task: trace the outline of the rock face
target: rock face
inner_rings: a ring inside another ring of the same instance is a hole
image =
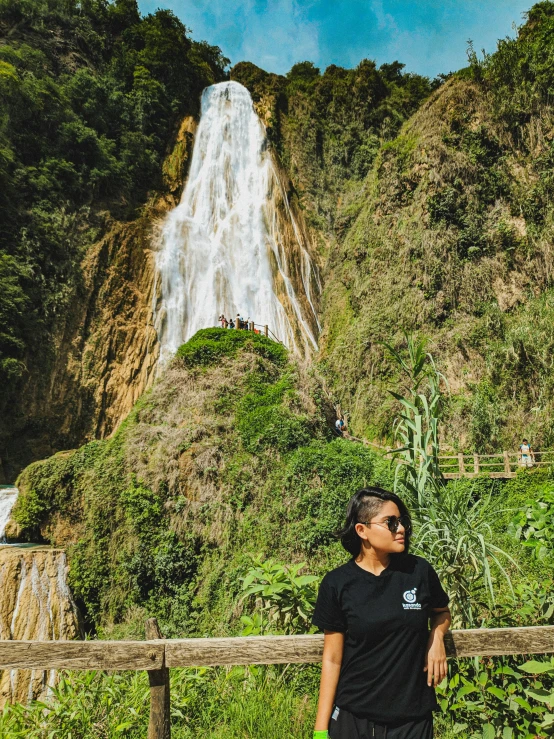
[[[67,562],[64,550],[36,547],[28,548],[2,546],[0,550],[0,640],[65,640],[81,637],[80,617],[67,583]],[[56,680],[56,671],[28,670],[0,670],[0,706],[8,702],[26,702],[34,698],[44,697]]]

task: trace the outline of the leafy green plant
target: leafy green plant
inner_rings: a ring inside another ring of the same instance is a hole
[[[514,598],[509,598],[497,603],[486,620],[487,627],[511,627],[541,625],[554,625],[554,594],[551,577],[541,580],[535,580],[527,576],[525,581],[514,585],[513,589]]]
[[[315,692],[316,672],[306,665],[295,669],[268,667],[177,669],[171,670],[171,734],[176,739],[193,739],[198,736],[214,739],[241,737],[248,739],[309,739],[315,715],[315,702],[310,694]],[[66,673],[47,701],[34,701],[28,705],[6,704],[0,714],[0,739],[130,739],[143,739],[147,732],[149,706],[147,677],[145,672],[130,673]]]
[[[289,527],[294,539],[307,553],[311,554],[336,542],[335,534],[342,521],[349,498],[360,488],[370,484],[379,484],[388,487],[392,485],[394,472],[390,470],[390,463],[366,447],[340,437],[328,442],[316,441],[295,451],[289,458],[285,474],[285,488],[291,499],[291,513]]]
[[[396,417],[394,423],[395,438],[400,440],[401,447],[392,451],[392,455],[401,463],[396,467],[395,490],[407,489],[409,493],[419,504],[423,503],[426,492],[429,488],[437,489],[443,479],[438,460],[439,446],[438,432],[442,397],[440,390],[440,382],[445,379],[437,370],[432,355],[426,351],[427,341],[405,335],[407,347],[407,359],[398,351],[388,344],[384,344],[399,368],[407,382],[403,395],[396,391],[390,390],[390,394],[400,403],[402,410]]]
[[[178,348],[176,355],[186,367],[205,366],[216,364],[224,357],[233,357],[240,349],[245,349],[268,359],[277,364],[285,364],[287,357],[287,351],[284,346],[264,336],[259,335],[251,331],[216,328],[200,329],[189,341]]]
[[[449,675],[437,689],[437,696],[443,713],[450,717],[455,734],[472,739],[531,739],[536,736],[554,736],[554,679],[554,659],[546,660],[532,659],[519,666],[515,658],[475,658],[471,660],[458,660],[449,662]]]
[[[430,493],[425,496],[425,505],[420,505],[417,510],[416,549],[431,561],[450,596],[454,625],[467,627],[475,623],[479,592],[483,589],[491,604],[495,603],[495,577],[491,569],[492,564],[503,577],[511,591],[511,579],[505,567],[508,563],[516,565],[512,557],[493,543],[493,534],[489,521],[495,514],[495,503],[490,495],[476,498],[471,487],[452,483],[443,487],[440,494]]]
[[[551,556],[554,552],[554,491],[550,490],[543,491],[539,500],[528,500],[523,509],[517,512],[508,527],[508,532],[518,540],[522,542],[524,546],[530,549],[534,558],[541,560]]]
[[[260,557],[254,560],[254,564],[242,579],[243,589],[242,601],[254,598],[260,605],[260,615],[256,619],[246,616],[242,618],[247,634],[256,633],[254,629],[259,628],[258,633],[269,632],[276,629],[289,633],[298,633],[311,630],[310,620],[317,594],[315,584],[319,579],[316,575],[300,574],[305,567],[306,563],[287,565],[276,562],[272,559],[264,560]]]
[[[451,597],[454,623],[468,627],[475,619],[475,603],[477,594],[482,587],[490,603],[494,606],[495,598],[494,580],[491,565],[501,574],[511,590],[511,580],[502,562],[516,564],[510,555],[493,543],[494,536],[489,520],[493,510],[491,495],[478,497],[474,495],[472,488],[464,484],[446,484],[439,466],[439,424],[442,406],[440,383],[442,376],[437,370],[433,357],[425,351],[425,341],[406,336],[408,359],[390,346],[388,350],[408,381],[404,396],[393,390],[391,394],[401,404],[402,410],[395,420],[395,431],[404,446],[393,452],[398,462],[395,478],[395,490],[401,494],[403,489],[407,491],[411,499],[416,526],[416,550],[432,562]]]

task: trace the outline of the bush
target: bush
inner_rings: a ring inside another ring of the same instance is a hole
[[[176,355],[186,367],[209,366],[216,364],[224,357],[233,357],[241,350],[249,351],[259,355],[279,365],[285,364],[287,357],[287,351],[285,347],[264,336],[259,335],[251,331],[216,328],[201,329],[187,342],[178,349]]]
[[[288,462],[285,477],[285,487],[294,493],[295,503],[291,512],[292,526],[299,544],[307,551],[311,553],[335,540],[334,535],[342,524],[349,499],[360,488],[373,483],[391,486],[392,480],[388,469],[375,454],[362,445],[338,438],[328,443],[317,441],[296,451]]]

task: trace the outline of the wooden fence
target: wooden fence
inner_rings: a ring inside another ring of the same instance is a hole
[[[470,478],[485,474],[491,478],[512,478],[516,476],[517,470],[521,468],[518,452],[503,451],[498,453],[492,454],[461,453],[454,455],[439,455],[439,466],[446,479]],[[546,451],[542,452],[534,452],[534,467],[548,466],[554,464],[554,451]]]
[[[272,636],[220,638],[163,639],[155,619],[146,621],[146,641],[16,641],[0,640],[0,669],[77,670],[144,670],[148,672],[150,687],[150,712],[148,739],[170,739],[170,685],[169,668],[186,667],[262,664],[309,663],[321,662],[323,647],[323,635]],[[445,638],[447,657],[464,657],[554,653],[554,626],[458,630],[448,632]]]

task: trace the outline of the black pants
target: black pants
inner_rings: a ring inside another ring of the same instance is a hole
[[[376,723],[368,719],[357,717],[343,709],[338,709],[338,716],[330,721],[329,728],[329,739],[433,739],[433,718],[431,714],[422,719],[402,723],[386,724]],[[337,712],[335,708],[333,715]]]

